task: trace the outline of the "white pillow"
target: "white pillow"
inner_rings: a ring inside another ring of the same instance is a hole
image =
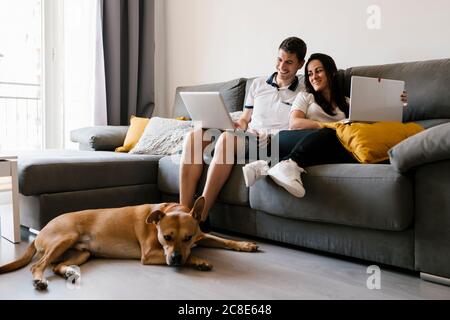
[[[191,121],[182,121],[173,119],[156,117],[152,117],[149,122],[137,144],[129,153],[134,154],[166,155],[171,155],[182,151],[184,137],[191,129],[192,125]]]
[[[183,145],[184,136],[192,129],[192,121],[184,121],[173,119],[156,117],[152,117],[149,122],[137,144],[129,153],[136,154],[163,155],[170,155],[178,153],[181,153]],[[237,111],[229,114],[233,121],[237,121],[243,112],[241,111]]]
[[[230,113],[230,118],[231,116],[232,121],[236,121],[239,120],[240,116],[242,115],[243,111],[238,111]]]

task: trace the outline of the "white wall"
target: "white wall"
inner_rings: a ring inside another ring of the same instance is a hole
[[[160,115],[170,115],[168,110],[172,105],[176,86],[224,81],[239,77],[248,77],[267,74],[273,71],[278,46],[284,38],[294,35],[303,38],[308,45],[308,54],[315,52],[324,52],[334,57],[339,68],[361,65],[379,64],[450,57],[450,1],[444,0],[413,1],[409,0],[251,0],[165,0],[164,30],[165,102],[167,108],[157,108]],[[367,27],[367,20],[371,17],[366,11],[370,5],[378,5],[381,10],[381,29],[374,30]]]

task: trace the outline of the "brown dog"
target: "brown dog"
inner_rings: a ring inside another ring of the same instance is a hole
[[[88,260],[91,255],[99,257],[140,259],[142,264],[148,265],[155,264],[166,264],[172,266],[187,265],[203,271],[211,270],[212,265],[207,261],[190,255],[191,248],[196,243],[211,247],[226,248],[239,251],[257,251],[256,244],[249,242],[228,240],[209,234],[203,233],[198,226],[205,202],[204,197],[199,197],[191,210],[177,203],[147,204],[120,208],[87,210],[63,214],[55,218],[46,225],[27,249],[23,256],[15,261],[0,267],[0,274],[18,269],[28,264],[37,252],[42,256],[31,268],[35,288],[39,290],[46,289],[48,282],[43,276],[45,269],[54,262],[53,272],[65,277],[77,277],[71,265],[80,265]]]

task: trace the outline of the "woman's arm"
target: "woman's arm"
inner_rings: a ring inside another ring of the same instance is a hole
[[[292,130],[313,129],[317,129],[322,127],[319,124],[319,122],[307,119],[305,113],[301,111],[297,110],[293,110],[290,114],[289,125],[289,129]]]
[[[234,122],[236,130],[237,129],[246,130],[248,126],[248,124],[251,120],[252,111],[254,111],[250,108],[245,108],[241,116],[238,121]]]

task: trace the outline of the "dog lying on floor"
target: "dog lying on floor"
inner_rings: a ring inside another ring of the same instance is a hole
[[[212,266],[208,261],[189,255],[194,244],[250,252],[258,250],[256,243],[230,240],[202,232],[198,226],[205,202],[205,198],[201,197],[196,200],[192,210],[177,203],[147,204],[120,208],[87,210],[63,214],[50,221],[40,232],[36,238],[29,246],[21,258],[15,261],[0,267],[0,274],[16,270],[29,264],[36,252],[40,255],[39,259],[31,268],[34,287],[39,290],[45,290],[49,283],[44,277],[44,271],[50,264],[54,264],[52,272],[67,278],[77,276],[72,265],[80,265],[88,260],[90,256],[109,258],[117,258],[140,259],[143,265],[166,264],[170,266],[188,265],[202,271],[212,270]]]

